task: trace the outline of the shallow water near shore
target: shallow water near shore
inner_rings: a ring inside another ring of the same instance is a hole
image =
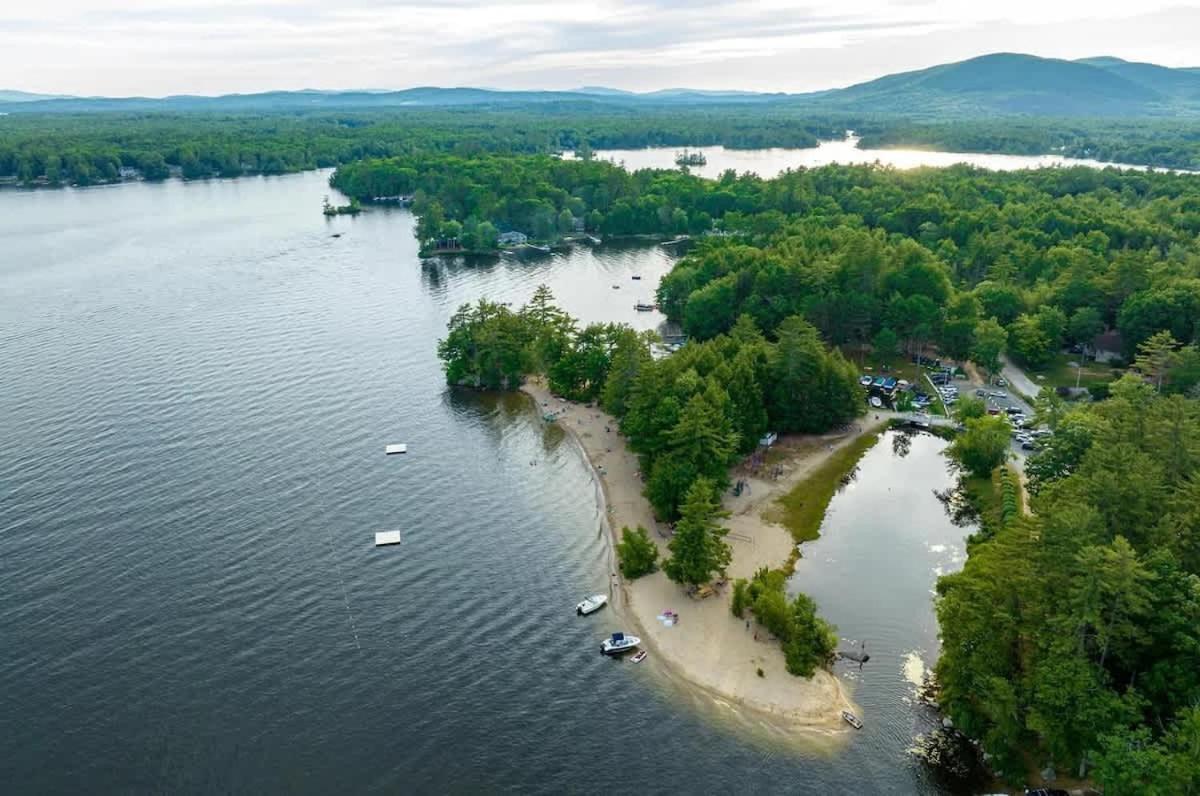
[[[279,177],[0,194],[0,351],[6,375],[0,397],[0,583],[0,694],[0,779],[15,792],[345,792],[754,790],[764,792],[937,792],[904,754],[902,724],[872,739],[874,705],[865,705],[869,729],[834,749],[799,742],[686,691],[653,666],[614,663],[596,653],[604,634],[621,628],[617,611],[579,620],[573,604],[606,586],[609,556],[587,467],[560,429],[545,425],[526,398],[447,391],[433,347],[457,305],[483,296],[519,305],[546,281],[567,310],[587,321],[623,321],[651,329],[662,316],[634,311],[673,262],[661,246],[602,247],[533,258],[423,263],[417,257],[410,213],[397,209],[326,221],[319,212],[328,173]],[[405,535],[400,547],[375,549],[373,532],[394,527]],[[878,700],[903,699],[909,685],[884,685]],[[407,442],[409,454],[385,458],[382,446]],[[821,607],[849,629],[825,595]],[[912,564],[933,585],[926,560]],[[915,625],[912,649],[928,630]]]

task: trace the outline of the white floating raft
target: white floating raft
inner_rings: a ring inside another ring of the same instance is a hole
[[[383,531],[375,533],[375,546],[384,546],[393,545],[401,543],[401,532],[397,530],[392,531]]]
[[[388,455],[399,454],[403,454],[407,452],[407,444],[388,444],[385,448],[385,453]]]

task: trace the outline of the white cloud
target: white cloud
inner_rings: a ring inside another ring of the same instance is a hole
[[[1200,63],[1191,39],[1200,26],[1200,1],[1140,0],[1138,4],[1076,0],[1006,0],[1001,4],[967,0],[844,0],[837,5],[766,0],[734,2],[666,0],[601,0],[587,4],[531,0],[486,4],[461,1],[315,0],[43,0],[5,11],[0,27],[0,87],[35,91],[109,95],[230,92],[288,88],[403,87],[417,85],[481,85],[520,88],[569,88],[586,82],[642,90],[672,86],[797,91],[817,89],[998,50],[1066,57],[1108,54],[1175,65]]]

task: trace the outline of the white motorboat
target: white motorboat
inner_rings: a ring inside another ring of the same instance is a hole
[[[612,634],[611,638],[605,640],[601,646],[601,653],[607,655],[619,655],[634,650],[640,643],[640,639],[633,636],[625,636],[623,633],[617,632]]]
[[[581,616],[586,616],[599,610],[607,604],[608,599],[607,595],[602,594],[598,594],[589,597],[577,604],[576,609],[577,614]]]

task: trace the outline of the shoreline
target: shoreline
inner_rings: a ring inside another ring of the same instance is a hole
[[[613,606],[631,626],[625,631],[639,636],[652,655],[648,660],[718,704],[734,706],[798,729],[848,737],[850,730],[841,717],[842,709],[862,714],[847,694],[839,677],[821,668],[808,680],[787,673],[782,649],[756,621],[736,618],[730,610],[732,587],[705,599],[691,598],[660,571],[628,582],[618,572],[615,549],[622,527],[645,526],[662,557],[668,555],[667,542],[642,491],[638,460],[618,431],[616,420],[600,409],[554,397],[540,378],[523,384],[521,391],[534,400],[540,415],[555,411],[558,423],[579,448],[596,484],[601,521],[608,534],[609,596]],[[723,494],[722,505],[732,513],[727,523],[733,556],[728,578],[750,577],[760,567],[785,567],[797,547],[788,529],[762,516],[778,498],[807,477],[835,451],[886,423],[870,421],[868,415],[856,429],[839,435],[782,437],[774,450],[781,451],[783,474],[776,481],[755,477],[735,466],[735,478],[745,478],[750,488],[739,497]],[[666,627],[657,617],[667,609],[679,614],[678,624]]]

